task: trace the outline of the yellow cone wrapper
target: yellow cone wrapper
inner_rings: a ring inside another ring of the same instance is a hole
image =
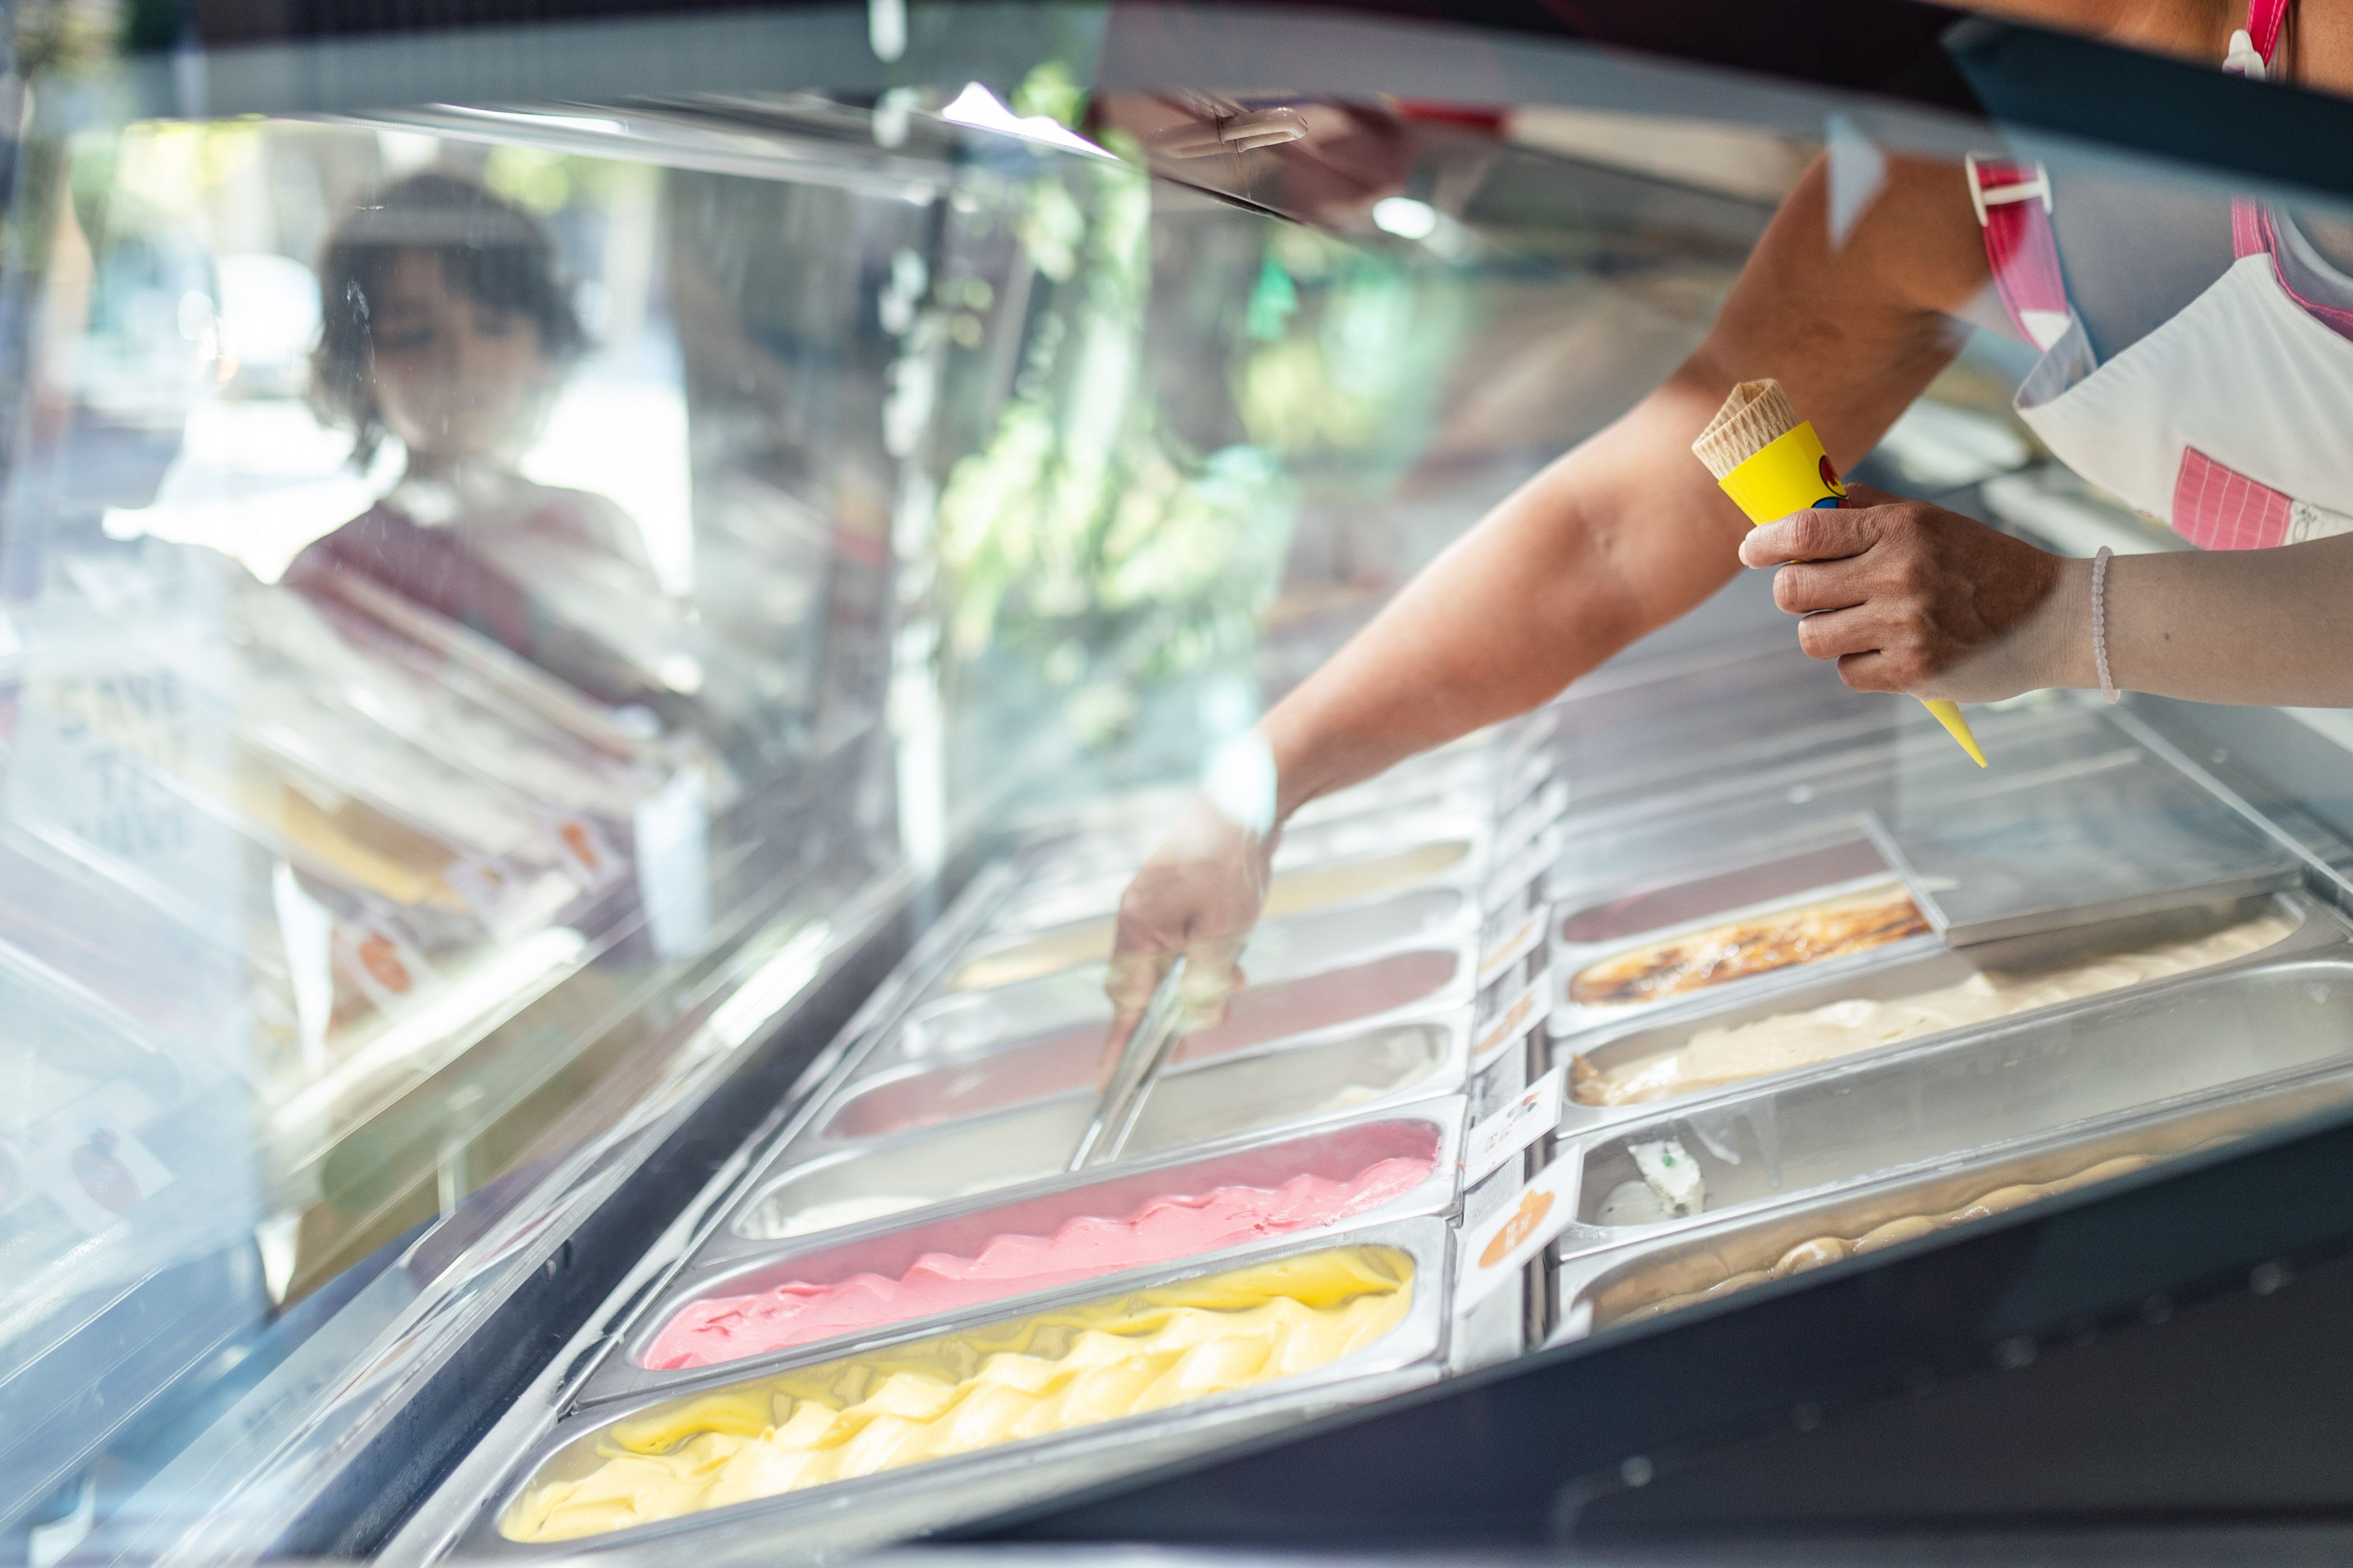
[[[1846,493],[1810,422],[1799,420],[1778,382],[1770,379],[1740,384],[1693,447],[1753,525],[1761,525],[1816,506],[1835,505]],[[1981,768],[1987,761],[1957,705],[1950,700],[1920,699],[1928,710]]]

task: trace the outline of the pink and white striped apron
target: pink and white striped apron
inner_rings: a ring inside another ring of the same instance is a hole
[[[2279,237],[2261,203],[2240,197],[2232,204],[2235,264],[2179,313],[2089,374],[2045,395],[2063,362],[2085,352],[2066,291],[2051,217],[2052,188],[2040,166],[1991,158],[1970,158],[1968,172],[1998,293],[2014,325],[2045,354],[2018,396],[2020,416],[2076,472],[2205,549],[2261,548],[2353,531],[2353,315],[2304,298],[2292,289],[2278,263]],[[2236,37],[2225,68],[2261,78],[2276,52],[2290,0],[2252,0],[2248,29]]]

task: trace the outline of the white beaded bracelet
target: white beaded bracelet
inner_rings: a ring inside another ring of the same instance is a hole
[[[2093,566],[2091,595],[2092,601],[2092,628],[2096,670],[2105,701],[2111,705],[2119,701],[2120,692],[2112,679],[2106,645],[2105,608],[2105,583],[2109,562],[2114,552],[2109,547],[2103,546],[2096,552]]]

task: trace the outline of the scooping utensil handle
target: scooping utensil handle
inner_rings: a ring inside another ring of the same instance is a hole
[[[1134,1127],[1148,1087],[1181,1034],[1187,1018],[1180,991],[1186,959],[1179,955],[1157,984],[1145,1009],[1129,1036],[1098,1108],[1078,1142],[1067,1169],[1074,1173],[1117,1159]]]

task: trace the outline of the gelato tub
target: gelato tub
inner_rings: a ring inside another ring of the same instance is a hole
[[[1093,1085],[1101,1059],[1108,1012],[1102,1020],[935,1064],[917,1064],[856,1083],[819,1124],[819,1137],[839,1141],[889,1135]],[[1223,1023],[1190,1031],[1177,1043],[1170,1059],[1177,1066],[1203,1061],[1319,1029],[1339,1026],[1436,997],[1454,983],[1464,968],[1461,953],[1427,948],[1284,982],[1247,987],[1234,995]]]
[[[762,1186],[734,1223],[738,1233],[751,1239],[777,1239],[862,1222],[1060,1173],[1097,1103],[1093,1094],[1074,1092],[971,1121],[833,1152],[796,1163]],[[1451,1093],[1461,1088],[1463,1045],[1457,1027],[1424,1021],[1350,1033],[1174,1071],[1151,1088],[1126,1152],[1128,1160],[1313,1120],[1390,1100]],[[818,1144],[798,1141],[792,1152],[811,1152]]]
[[[1586,1105],[1624,1105],[1679,1098],[1974,1024],[1985,1023],[2221,964],[2269,950],[2297,930],[2301,912],[2292,905],[2265,905],[2224,915],[2111,928],[2105,942],[2079,933],[2055,952],[2050,941],[2037,939],[1968,954],[1944,953],[1752,1005],[1718,1022],[1655,1027],[1577,1053],[1569,1063],[1573,1099]]]
[[[1419,1283],[1416,1256],[1402,1246],[1335,1245],[982,1324],[672,1400],[609,1421],[562,1445],[503,1510],[497,1529],[510,1542],[575,1541],[753,1500],[780,1497],[1176,1408],[1318,1373],[1378,1344],[1408,1321]]]
[[[1456,1190],[1453,1151],[1460,1102],[1447,1101],[1449,1122],[1411,1115],[1342,1124],[1262,1145],[1063,1184],[997,1203],[963,1205],[950,1212],[847,1241],[778,1248],[723,1238],[715,1266],[699,1269],[648,1318],[648,1329],[634,1338],[631,1358],[640,1369],[674,1370],[733,1361],[1039,1292],[1118,1272],[1171,1265],[1304,1230],[1445,1208]]]
[[[2249,1091],[2216,1103],[2138,1120],[2087,1136],[2067,1135],[1994,1161],[1793,1205],[1765,1216],[1678,1235],[1671,1239],[1586,1257],[1561,1268],[1559,1340],[1651,1317],[2023,1207],[2047,1197],[2078,1190],[2353,1101],[2353,1073],[2337,1070]]]
[[[1707,988],[1806,964],[1854,955],[1930,932],[1927,922],[1902,885],[1891,880],[1699,926],[1624,949],[1575,969],[1567,979],[1567,1000],[1584,1007],[1620,1007],[1662,1003]]]
[[[1387,854],[1276,873],[1261,917],[1268,920],[1386,894],[1433,879],[1464,864],[1471,855],[1472,842],[1466,837],[1444,839]],[[980,990],[1013,984],[1083,964],[1106,963],[1111,955],[1115,922],[1107,912],[1062,924],[984,951],[955,968],[944,984],[949,990]],[[1120,889],[1114,887],[1092,901],[1106,911]]]
[[[1431,886],[1386,900],[1265,921],[1254,931],[1240,962],[1247,977],[1260,985],[1337,966],[1371,953],[1461,932],[1472,916],[1471,900],[1461,889]],[[1099,1028],[1110,1016],[1103,964],[1090,964],[989,990],[953,992],[912,1013],[893,1047],[876,1057],[878,1066],[962,1051],[1062,1026],[1092,1023]]]
[[[1561,1156],[1580,1163],[1577,1219],[1565,1249],[1599,1249],[1654,1228],[1868,1182],[1885,1174],[2054,1134],[2061,1130],[2240,1084],[2344,1061],[2353,1045],[2353,962],[2337,947],[2326,953],[2167,982],[1969,1032],[1941,1045],[1921,1044],[1672,1114],[1569,1139]],[[1662,1194],[1643,1170],[1644,1150],[1689,1157],[1685,1184]]]

